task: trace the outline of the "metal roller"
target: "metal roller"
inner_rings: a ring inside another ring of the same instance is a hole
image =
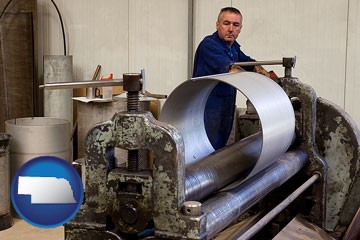
[[[176,88],[169,96],[163,107],[160,117],[160,121],[165,122],[172,125],[179,130],[184,140],[185,148],[185,162],[186,166],[197,162],[214,151],[205,131],[204,120],[204,111],[206,102],[209,95],[218,82],[224,82],[234,87],[244,94],[254,106],[260,118],[262,129],[262,144],[260,153],[258,158],[252,169],[248,173],[247,177],[251,176],[273,163],[276,158],[286,152],[294,138],[295,122],[294,112],[290,101],[283,89],[272,80],[260,74],[249,72],[215,75],[198,78],[194,78],[185,82]]]
[[[202,209],[207,215],[207,224],[206,228],[208,232],[208,237],[212,237],[227,226],[248,209],[273,190],[280,186],[293,176],[302,168],[303,168],[308,158],[307,152],[298,150],[289,152],[276,159],[274,164],[255,175],[237,187],[221,192],[202,204]]]
[[[194,200],[199,201],[206,197],[210,194],[222,188],[228,184],[238,179],[243,179],[255,164],[260,154],[262,143],[262,137],[261,133],[257,133],[241,140],[238,142],[223,148],[214,152],[200,161],[190,165],[186,168],[185,191],[186,200]]]

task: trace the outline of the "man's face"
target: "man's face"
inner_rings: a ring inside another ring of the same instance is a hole
[[[241,30],[242,26],[242,17],[241,15],[226,11],[221,14],[218,21],[216,23],[216,27],[219,37],[225,41],[230,47],[237,38]]]

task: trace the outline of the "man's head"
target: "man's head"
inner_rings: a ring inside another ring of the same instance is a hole
[[[219,37],[222,39],[230,46],[234,43],[238,36],[241,30],[242,26],[242,16],[239,10],[235,8],[231,7],[224,7],[226,8],[222,8],[218,16],[218,19],[216,23],[216,27]]]

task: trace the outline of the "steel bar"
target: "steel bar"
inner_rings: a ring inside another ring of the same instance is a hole
[[[255,235],[258,232],[275,217],[282,211],[291,203],[302,193],[319,179],[320,175],[316,173],[311,177],[304,183],[278,205],[268,213],[254,225],[247,231],[242,235],[235,240],[245,240],[249,239]]]
[[[271,60],[267,61],[263,61],[247,62],[236,62],[231,65],[235,66],[233,65],[238,66],[249,66],[266,65],[283,65],[283,60]]]
[[[262,137],[261,133],[257,133],[219,150],[204,158],[200,161],[190,165],[186,168],[185,193],[186,200],[199,201],[206,197],[210,194],[222,188],[228,184],[240,178],[244,179],[255,164],[260,155],[262,144]]]
[[[228,226],[243,213],[274,189],[280,186],[299,171],[305,164],[308,158],[306,151],[297,150],[286,153],[277,159],[272,165],[253,176],[238,186],[232,188],[225,191],[220,192],[202,204],[202,209],[207,215],[207,222],[206,229],[210,238]]]
[[[93,80],[88,81],[68,82],[49,83],[49,84],[40,85],[39,88],[49,89],[66,89],[83,88],[94,87],[113,86],[122,86],[123,84],[123,79],[114,79],[112,80],[107,80],[105,81],[101,80],[97,80],[91,81]]]

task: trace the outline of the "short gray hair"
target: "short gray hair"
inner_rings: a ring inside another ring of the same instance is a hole
[[[225,7],[221,9],[218,15],[218,22],[220,19],[220,17],[223,12],[229,12],[237,14],[241,16],[242,18],[242,14],[241,13],[237,8],[233,7]]]

